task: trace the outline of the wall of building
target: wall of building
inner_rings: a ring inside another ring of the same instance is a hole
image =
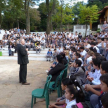
[[[108,8],[105,13],[105,19],[108,23]]]
[[[84,36],[85,36],[86,26],[86,25],[74,25],[74,29],[73,32],[75,35],[76,30],[79,34],[80,33]],[[89,35],[91,31],[90,30],[90,25],[87,25],[87,31],[87,35]]]

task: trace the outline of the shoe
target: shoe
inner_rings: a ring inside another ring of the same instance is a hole
[[[22,83],[20,80],[19,83]]]
[[[30,83],[22,83],[22,85],[30,85]]]

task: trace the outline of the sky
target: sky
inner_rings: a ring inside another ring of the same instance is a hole
[[[72,7],[74,4],[73,4],[74,2],[77,3],[79,1],[80,2],[80,1],[83,1],[84,3],[87,3],[88,0],[63,0],[65,5],[66,4],[69,3]],[[45,2],[45,0],[39,0],[40,1],[38,4],[42,3],[42,2]],[[34,8],[38,8],[39,7],[39,5],[35,5]],[[33,0],[33,1],[37,1],[37,0]],[[61,0],[58,0],[61,1]],[[36,3],[37,4],[37,3]]]
[[[76,2],[84,1],[82,2],[87,3],[88,0],[64,0],[66,4],[67,3],[72,4],[75,2],[78,3]],[[61,0],[59,0],[59,1],[60,1]]]

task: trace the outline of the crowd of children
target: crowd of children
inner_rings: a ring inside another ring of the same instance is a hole
[[[5,33],[2,40],[0,42],[1,48],[5,46],[5,45],[9,45],[9,49],[10,49],[14,48],[16,43],[15,42],[21,38],[24,38],[26,41],[26,47],[30,50],[31,48],[37,52],[41,50],[41,47],[45,48],[45,47],[49,48],[49,49],[46,57],[48,62],[52,58],[54,62],[48,71],[47,75],[52,75],[53,78],[52,81],[55,81],[57,77],[60,73],[65,67],[65,65],[69,60],[69,73],[66,79],[63,79],[61,86],[62,86],[62,90],[65,91],[64,95],[56,100],[58,101],[54,103],[49,105],[49,108],[88,108],[86,102],[86,101],[90,101],[91,107],[92,108],[108,108],[108,98],[107,100],[108,92],[108,60],[108,33],[104,31],[100,32],[102,33],[97,33],[94,35],[91,34],[83,38],[80,32],[78,35],[77,31],[75,34],[71,33],[65,33],[67,32],[52,34],[47,35],[45,34],[35,34],[35,33],[27,35],[22,31],[19,33],[17,29],[14,30],[10,30],[8,35],[6,31]],[[55,49],[52,53],[51,48]],[[39,44],[36,43],[39,42]]]
[[[83,38],[80,33],[80,39],[78,35],[73,36],[73,34],[69,34],[65,35],[63,34],[59,34],[60,36],[58,38],[56,37],[59,41],[60,37],[62,41],[61,43],[60,41],[58,45],[52,45],[49,47],[51,48],[54,46],[54,50],[53,54],[50,48],[49,51],[48,51],[47,55],[48,57],[50,53],[50,58],[57,58],[56,55],[61,55],[61,53],[67,54],[68,51],[68,57],[65,56],[65,57],[68,62],[69,59],[69,73],[66,79],[63,79],[61,87],[65,91],[64,95],[60,98],[57,99],[57,102],[54,103],[49,105],[49,108],[89,108],[91,104],[91,107],[92,108],[108,108],[107,101],[108,103],[107,95],[108,97],[108,60],[108,37],[107,33],[102,31],[101,33],[96,33],[95,35],[89,34],[91,35],[87,36],[84,38]],[[55,66],[50,68],[49,73],[52,69],[56,68],[56,65],[52,64]],[[90,103],[88,106],[86,102],[87,101],[91,102]],[[72,80],[72,76],[73,77],[75,78],[73,82]],[[65,40],[63,43],[63,38],[65,38]],[[51,74],[49,75],[55,75],[53,74],[55,73]],[[76,86],[76,82],[78,83]]]

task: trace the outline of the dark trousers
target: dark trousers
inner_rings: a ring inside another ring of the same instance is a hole
[[[19,81],[23,83],[26,83],[27,70],[27,64],[20,64],[19,79]]]

